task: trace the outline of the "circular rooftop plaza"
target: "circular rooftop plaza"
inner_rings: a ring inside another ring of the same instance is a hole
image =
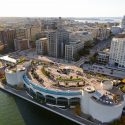
[[[67,66],[63,64],[54,63],[50,62],[44,63],[41,62],[35,63],[33,61],[27,72],[23,77],[23,79],[26,89],[30,94],[36,98],[36,97],[44,102],[49,103],[55,105],[59,105],[66,106],[79,104],[81,95],[81,93],[80,89],[85,86],[85,82],[83,78],[83,73],[82,69],[79,68],[71,65]]]
[[[49,64],[42,63],[44,64],[38,64],[32,65],[28,71],[28,74],[30,78],[38,84],[42,86],[51,88],[55,89],[70,90],[70,91],[74,90],[78,90],[85,85],[85,82],[83,78],[83,73],[82,69],[79,68],[75,66],[66,66],[62,64],[52,63],[47,63]]]

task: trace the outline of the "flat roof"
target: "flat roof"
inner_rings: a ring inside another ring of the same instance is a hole
[[[47,38],[45,36],[44,38],[40,38],[39,40],[47,40]]]
[[[114,37],[115,38],[125,38],[125,33],[123,34],[119,34]]]
[[[4,56],[0,57],[0,61],[1,60],[7,61],[13,63],[17,63],[17,60],[8,56],[7,54],[6,56]]]

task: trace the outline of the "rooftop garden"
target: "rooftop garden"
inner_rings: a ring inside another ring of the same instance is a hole
[[[17,64],[21,64],[25,62],[26,60],[26,58],[24,57],[20,57],[20,58],[17,63]]]
[[[45,76],[50,77],[50,72],[46,71],[44,67],[43,68],[42,66],[41,71]]]
[[[45,65],[45,63],[41,61],[32,60],[31,64],[32,66],[39,65]]]
[[[35,79],[40,83],[42,84],[44,82],[42,78],[40,78],[38,74],[37,74],[35,69],[32,69],[31,72],[32,75],[34,79]]]
[[[16,69],[13,69],[12,72],[15,73],[16,73]]]
[[[66,82],[71,81],[78,82],[79,81],[83,81],[83,79],[82,78],[78,78],[77,76],[77,78],[73,78],[71,75],[70,78],[65,78],[59,77],[55,79],[61,82],[63,82],[68,81]]]
[[[2,63],[0,61],[0,67],[2,67]]]
[[[124,94],[125,92],[125,85],[124,85],[120,87],[120,89]]]

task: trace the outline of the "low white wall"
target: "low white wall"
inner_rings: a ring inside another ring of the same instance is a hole
[[[81,111],[85,113],[85,114],[89,114],[89,106],[90,96],[88,92],[84,91],[82,94],[80,102],[81,106]]]
[[[22,76],[24,75],[25,71],[11,72],[5,71],[6,80],[8,84],[13,85],[17,85],[21,83],[23,83]]]
[[[11,85],[15,85],[18,84],[17,75],[16,73],[10,73],[6,72],[5,74],[7,83]]]
[[[91,94],[84,91],[81,98],[81,110],[82,112],[91,116],[95,119],[101,121],[103,123],[110,122],[114,120],[119,118],[121,116],[124,105],[125,107],[125,103],[123,100],[120,104],[112,106],[110,105],[102,104],[91,98]],[[124,97],[125,99],[125,96]]]
[[[102,89],[106,90],[110,90],[114,87],[113,86],[112,82],[108,81],[102,81],[100,86],[101,86]],[[109,83],[106,83],[107,82]]]
[[[90,100],[89,106],[90,110],[89,109],[90,113],[90,114],[93,118],[98,120],[102,122],[102,123],[106,122],[110,122],[114,120],[119,118],[121,116],[124,104],[123,102],[120,104],[112,106],[108,105],[101,104],[96,102],[95,100],[91,99]]]

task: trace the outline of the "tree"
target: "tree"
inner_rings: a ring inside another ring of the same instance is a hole
[[[98,54],[99,53],[95,53],[92,57],[89,58],[91,63],[93,64],[94,62],[95,64]]]
[[[59,87],[60,84],[58,80],[57,84]]]
[[[91,63],[94,64],[96,62],[96,58],[93,56],[89,58]]]
[[[77,82],[77,88],[79,86],[79,82]]]
[[[70,79],[74,78],[72,77],[74,76],[70,76]]]
[[[68,82],[65,82],[65,85],[68,86]]]
[[[85,46],[84,44],[85,48],[92,48],[92,42],[90,41],[85,42]]]
[[[98,55],[98,53],[97,52],[92,56],[97,57]]]
[[[80,58],[79,54],[77,53],[73,55],[74,61],[78,61]]]
[[[85,48],[81,50],[77,53],[81,56],[85,56],[89,54],[91,52],[87,49]]]

